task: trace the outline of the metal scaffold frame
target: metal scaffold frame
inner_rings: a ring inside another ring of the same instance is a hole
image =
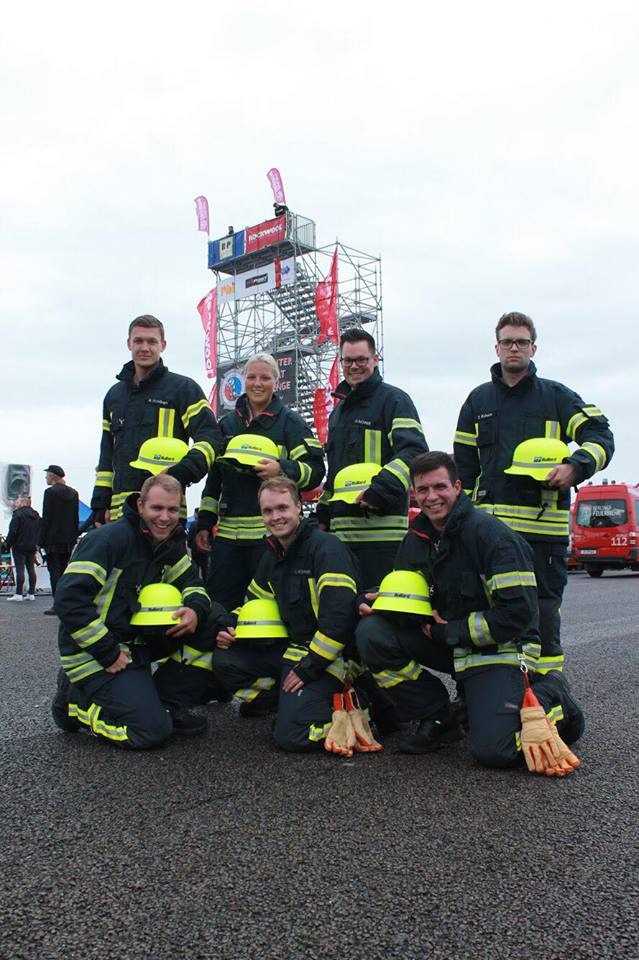
[[[294,258],[294,281],[273,290],[218,304],[217,327],[218,370],[240,369],[248,357],[257,352],[267,352],[276,355],[288,351],[295,358],[292,368],[296,373],[287,401],[312,425],[313,419],[313,400],[316,389],[327,385],[331,367],[336,355],[336,345],[326,341],[318,346],[319,324],[315,309],[315,286],[329,274],[334,251],[337,250],[338,278],[338,319],[340,332],[350,327],[361,326],[374,337],[380,354],[383,348],[382,288],[381,259],[339,242],[321,247],[314,247],[314,222],[288,212],[289,228],[286,243],[264,248],[252,262],[245,257],[211,268],[219,281],[238,275],[255,265],[262,266],[280,258]]]

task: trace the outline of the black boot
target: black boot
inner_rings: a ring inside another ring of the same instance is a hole
[[[71,688],[71,684],[64,671],[61,668],[58,673],[56,694],[52,702],[51,709],[52,715],[55,723],[58,727],[66,732],[76,732],[81,729],[81,724],[77,719],[70,717],[68,711]]]
[[[551,671],[545,676],[557,685],[559,698],[564,714],[564,719],[557,724],[557,730],[562,740],[568,745],[575,743],[581,738],[585,729],[585,720],[582,708],[571,692],[567,679],[560,671]]]
[[[424,754],[436,751],[442,747],[456,742],[462,738],[462,732],[457,718],[452,711],[449,704],[434,716],[420,721],[415,733],[401,738],[398,744],[399,752],[413,754]]]
[[[205,734],[208,727],[208,723],[207,716],[197,713],[185,707],[179,706],[170,706],[169,711],[172,719],[173,727],[173,733],[183,736],[195,736]]]

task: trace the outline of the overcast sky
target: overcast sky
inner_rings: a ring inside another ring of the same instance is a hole
[[[494,357],[494,324],[503,311],[518,310],[531,314],[539,330],[539,373],[566,383],[607,412],[616,436],[617,452],[607,477],[639,482],[636,436],[638,363],[637,304],[638,147],[636,135],[639,13],[635,3],[388,3],[325,0],[324,4],[185,3],[169,8],[150,2],[45,4],[37,0],[5,14],[0,45],[2,155],[0,261],[1,382],[0,461],[33,464],[35,506],[41,503],[44,466],[59,462],[85,502],[90,498],[99,443],[102,398],[125,360],[127,323],[141,313],[155,313],[167,326],[166,364],[204,385],[203,336],[196,305],[215,280],[206,266],[206,235],[197,231],[193,198],[204,193],[211,206],[212,238],[267,218],[273,208],[266,170],[280,168],[290,208],[315,220],[319,245],[339,241],[382,257],[386,380],[406,388],[417,404],[430,447],[450,449],[459,407],[472,387],[485,380]]]

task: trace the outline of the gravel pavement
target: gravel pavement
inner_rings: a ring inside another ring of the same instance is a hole
[[[233,705],[211,705],[208,736],[173,740],[162,751],[127,754],[84,735],[65,735],[54,727],[48,710],[56,672],[56,618],[42,616],[51,599],[14,605],[0,598],[2,853],[0,880],[0,960],[313,960],[407,960],[639,958],[637,734],[639,730],[639,574],[605,574],[602,580],[571,574],[564,605],[564,633],[569,661],[567,674],[587,713],[587,732],[576,748],[583,766],[563,781],[535,777],[523,771],[489,771],[476,766],[463,743],[425,758],[399,755],[389,737],[384,753],[345,760],[326,755],[292,756],[281,753],[271,744],[269,720],[240,719]]]

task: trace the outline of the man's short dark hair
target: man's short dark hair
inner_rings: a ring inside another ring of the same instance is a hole
[[[496,327],[496,340],[499,341],[499,335],[502,328],[506,326],[526,327],[528,329],[532,343],[536,342],[537,334],[536,329],[532,320],[529,316],[519,312],[510,312],[502,315],[499,320]]]
[[[130,337],[133,328],[137,326],[139,327],[154,328],[159,330],[162,342],[165,340],[165,334],[163,324],[155,317],[151,315],[142,315],[132,320],[129,326],[128,335]]]
[[[340,337],[340,350],[345,342],[351,343],[355,343],[363,341],[367,342],[373,354],[376,354],[376,346],[375,341],[372,335],[361,328],[353,327],[343,332]]]
[[[459,479],[458,470],[454,458],[448,453],[441,451],[430,451],[428,452],[419,454],[409,463],[409,470],[411,482],[414,486],[415,477],[421,475],[428,473],[443,467],[447,470],[452,485]]]
[[[294,503],[301,503],[301,499],[299,491],[294,481],[285,476],[277,476],[266,479],[260,486],[258,490],[258,505],[260,502],[261,494],[265,491],[285,492],[289,493]]]

